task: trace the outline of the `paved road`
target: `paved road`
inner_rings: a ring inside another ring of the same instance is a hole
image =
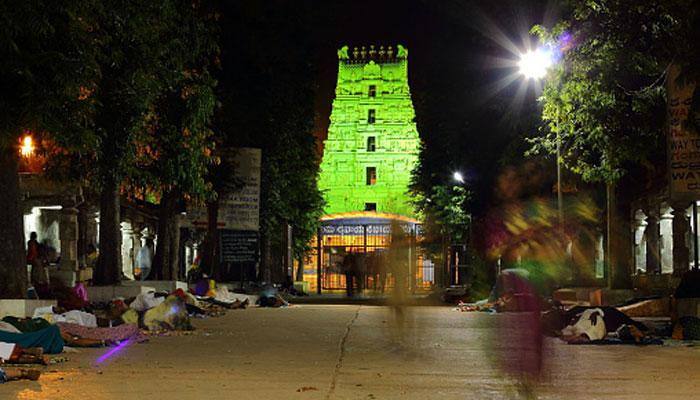
[[[519,371],[536,369],[540,347],[525,334],[527,322],[518,316],[458,312],[442,307],[414,307],[397,314],[392,308],[351,305],[303,305],[284,309],[253,309],[233,311],[224,317],[195,321],[198,329],[192,336],[154,338],[147,344],[131,345],[101,364],[95,362],[105,349],[83,349],[66,363],[49,367],[38,382],[12,382],[0,386],[0,399],[150,399],[408,399],[659,399],[696,398],[700,392],[700,349],[687,347],[573,346],[546,339],[542,347],[542,372],[539,381],[519,379]]]

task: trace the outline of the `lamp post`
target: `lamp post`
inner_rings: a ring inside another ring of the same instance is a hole
[[[546,76],[547,71],[553,64],[553,56],[551,51],[543,48],[537,48],[537,49],[529,51],[520,55],[520,59],[518,63],[519,71],[526,79],[540,80]],[[558,128],[556,131],[556,154],[557,194],[557,208],[559,224],[561,227],[563,224],[563,197],[561,187],[561,138]]]

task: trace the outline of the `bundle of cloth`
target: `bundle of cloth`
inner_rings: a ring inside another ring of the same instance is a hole
[[[97,317],[93,314],[78,310],[73,310],[61,313],[57,313],[58,310],[51,306],[41,307],[34,310],[33,318],[41,318],[51,323],[66,322],[80,325],[88,327],[97,327]]]
[[[194,294],[199,301],[230,309],[245,309],[251,302],[251,296],[243,294],[236,293],[229,291],[227,287],[223,286],[217,287],[215,281],[203,277],[196,281],[194,289]]]
[[[193,328],[190,321],[185,301],[181,298],[175,295],[169,295],[161,304],[146,311],[143,318],[143,322],[145,326],[149,331],[166,330],[192,330]]]
[[[261,307],[269,307],[273,308],[284,307],[288,307],[289,303],[280,295],[276,287],[271,285],[267,285],[260,291],[259,298],[257,304]]]
[[[110,327],[89,327],[78,324],[66,322],[58,322],[57,324],[63,336],[68,335],[74,340],[87,339],[98,341],[109,346],[118,344],[126,340],[139,343],[147,341],[147,337],[141,333],[137,324],[126,324]]]
[[[180,295],[172,294],[164,298],[149,293],[137,296],[138,301],[134,300],[131,308],[122,315],[122,320],[127,323],[136,324],[150,331],[173,330],[192,330],[193,328],[190,322],[186,300],[183,290]],[[132,306],[136,302],[136,309]]]

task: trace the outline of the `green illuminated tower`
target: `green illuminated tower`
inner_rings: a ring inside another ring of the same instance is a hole
[[[412,171],[417,163],[420,140],[414,121],[414,111],[409,91],[407,71],[407,49],[399,44],[396,49],[382,46],[355,47],[351,52],[347,45],[338,50],[339,64],[338,77],[328,136],[324,143],[324,151],[319,182],[320,189],[324,191],[327,204],[325,212],[329,214],[357,211],[373,211],[391,213],[414,217],[414,212],[407,193]]]

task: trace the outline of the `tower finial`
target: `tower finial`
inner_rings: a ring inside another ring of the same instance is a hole
[[[343,45],[338,51],[338,58],[341,60],[345,60],[349,59],[349,57],[348,52],[349,48],[347,45]]]
[[[399,44],[397,46],[397,53],[396,57],[399,58],[407,58],[408,54],[408,50],[403,45]]]

